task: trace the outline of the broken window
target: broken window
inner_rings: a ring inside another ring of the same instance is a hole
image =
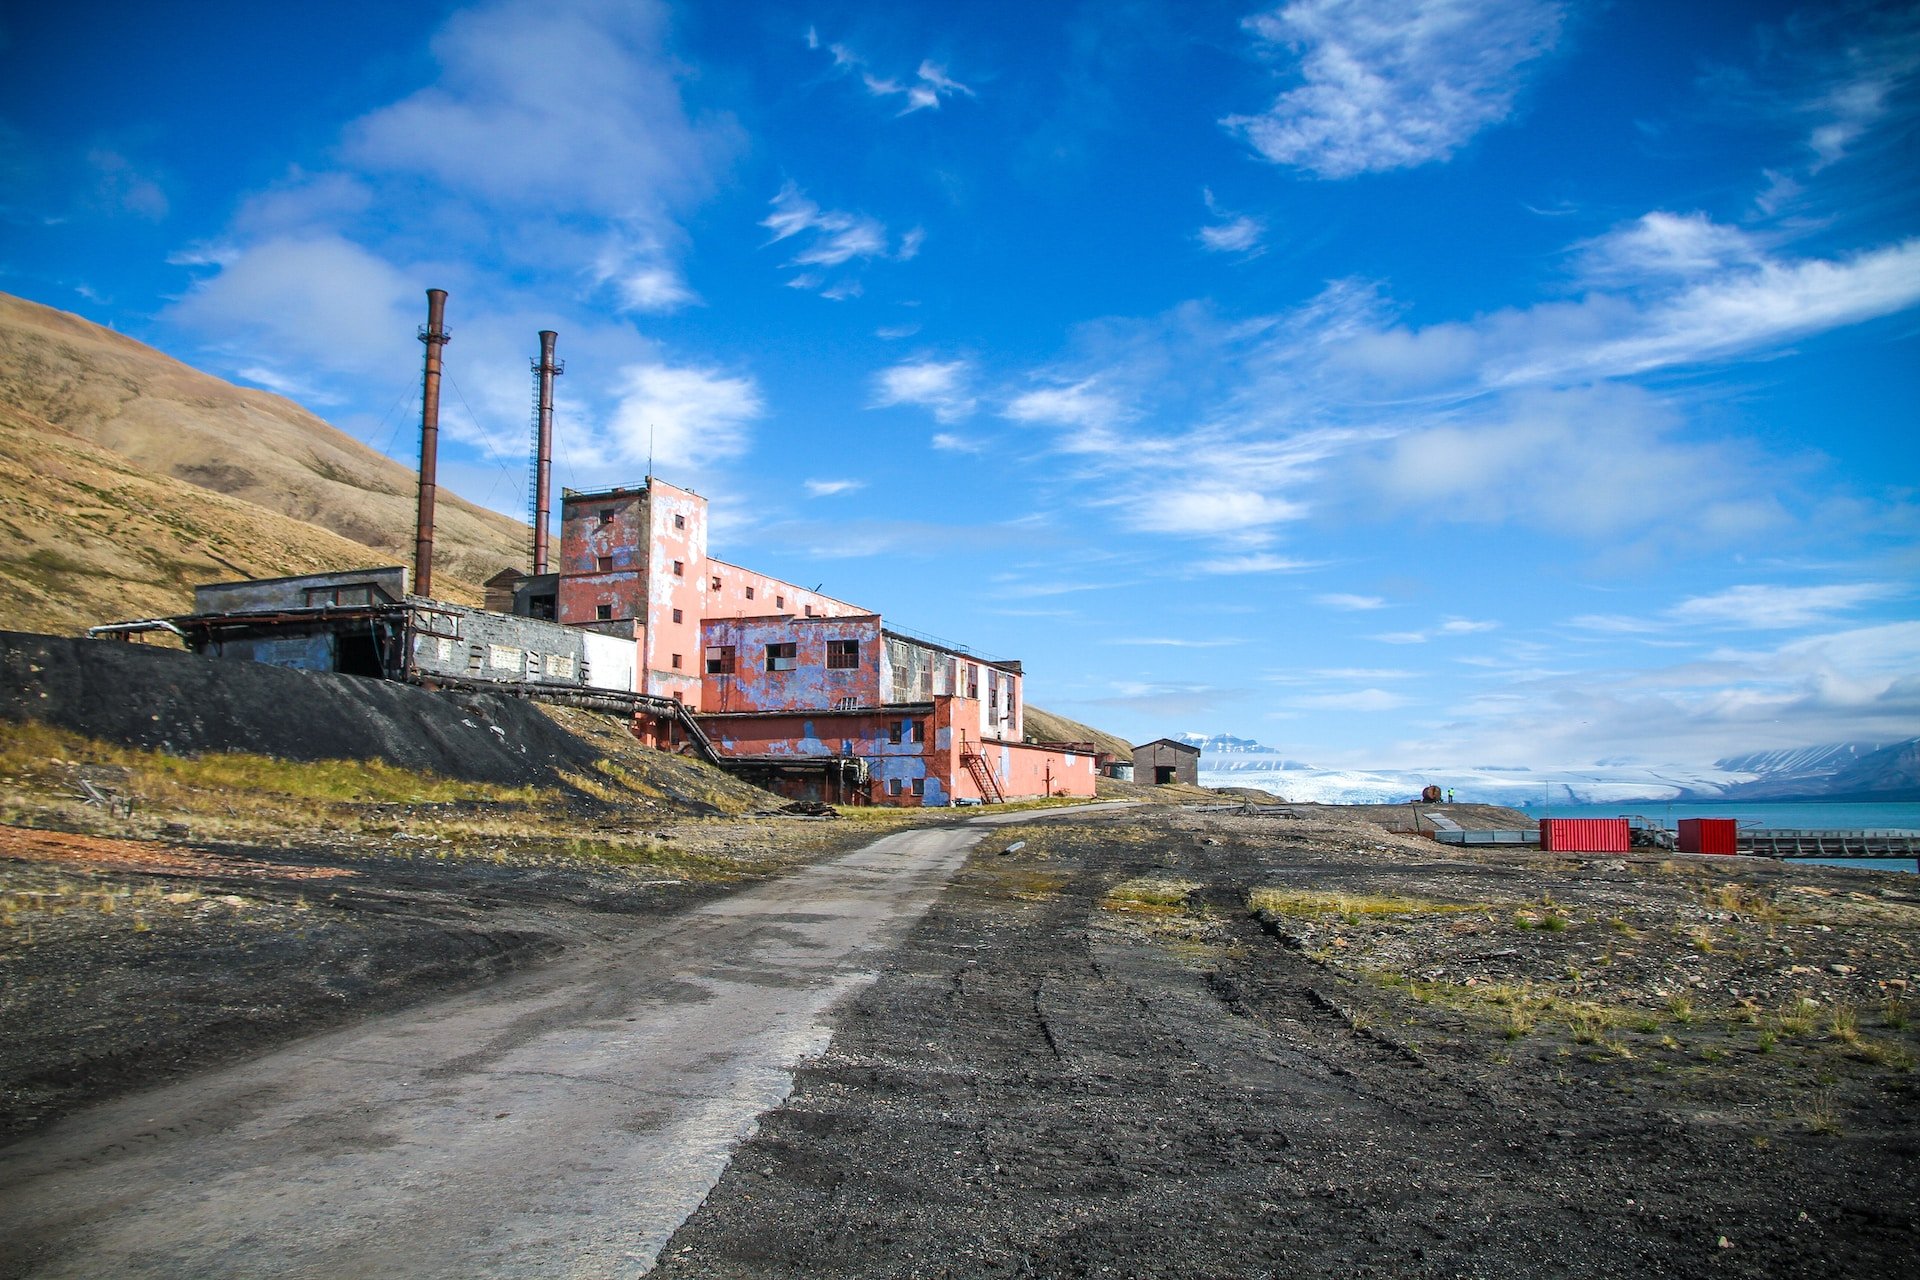
[[[923,720],[916,720],[911,722],[910,741],[918,743],[926,741],[927,735],[927,722]]]
[[[895,797],[900,796],[903,792],[903,781],[897,778],[888,780],[888,794]]]
[[[814,609],[813,605],[809,604],[804,607],[805,616],[811,617],[814,616]]]
[[[720,590],[722,585],[720,576],[712,576],[710,579],[710,589],[716,591]]]
[[[673,560],[673,572],[675,576],[684,576],[684,562],[680,560]]]
[[[889,744],[900,744],[903,740],[903,725],[908,722],[894,721],[889,721]]]
[[[784,609],[785,605],[784,596],[777,594],[775,602],[776,604],[776,608]]]
[[[766,671],[791,671],[797,668],[797,645],[792,641],[782,643],[771,643],[766,646],[765,667]]]
[[[596,605],[596,620],[604,621],[613,619],[613,607],[609,604]]]
[[[611,507],[600,508],[598,515],[599,520],[601,524],[609,523],[614,519],[615,509]]]
[[[604,573],[611,572],[613,568],[613,558],[609,555],[596,556],[596,568],[598,572]]]
[[[830,669],[856,669],[859,665],[859,641],[855,639],[830,640],[826,647],[826,666]]]
[[[686,527],[684,514],[675,514],[673,518],[674,529],[683,529]]]
[[[683,611],[679,608],[673,608],[671,614],[673,623],[681,623],[683,620]]]
[[[679,670],[683,668],[682,654],[675,653],[671,655],[670,665],[672,669]]]
[[[911,789],[912,794],[917,797],[924,797],[925,791],[925,778],[916,778],[912,780]]]
[[[751,586],[747,586],[744,591],[745,599],[750,600],[754,599],[755,595],[755,589]]]
[[[712,675],[730,675],[736,671],[736,646],[726,645],[724,646],[709,646],[706,650],[706,673]]]

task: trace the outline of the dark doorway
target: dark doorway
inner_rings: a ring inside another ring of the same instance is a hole
[[[335,638],[335,670],[340,673],[373,678],[383,678],[385,674],[381,666],[378,645],[371,634],[341,634]]]
[[[1155,766],[1155,785],[1166,785],[1173,784],[1176,780],[1176,768],[1172,766]]]

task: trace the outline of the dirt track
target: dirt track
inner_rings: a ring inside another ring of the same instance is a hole
[[[1440,1004],[1441,994],[1468,993],[1471,967],[1522,966],[1552,985],[1600,936],[1608,912],[1637,911],[1639,951],[1690,971],[1678,955],[1735,963],[1726,935],[1705,958],[1655,931],[1655,916],[1682,917],[1699,901],[1693,878],[1646,864],[1437,859],[1410,840],[1219,818],[1034,830],[1029,849],[1005,858],[979,853],[899,951],[880,980],[840,1014],[831,1051],[801,1072],[792,1098],[766,1119],[704,1207],[670,1242],[660,1275],[707,1276],[1909,1276],[1919,1254],[1920,1112],[1908,1069],[1884,1069],[1824,1041],[1816,1030],[1757,1051],[1724,978],[1682,987],[1698,999],[1682,1025],[1640,979],[1615,983],[1618,1006],[1657,1020],[1653,1032],[1624,1023],[1588,1041],[1545,1018],[1517,1037]],[[1485,917],[1465,913],[1268,926],[1246,913],[1245,893],[1258,884],[1401,893],[1499,905]],[[1911,974],[1913,919],[1856,935],[1855,972],[1832,982]],[[1784,876],[1895,894],[1914,913],[1912,878],[1712,867],[1713,875]],[[1408,984],[1371,967],[1411,953],[1462,973],[1463,982]],[[1194,886],[1162,910],[1111,895],[1143,874]],[[1568,916],[1564,931],[1518,927],[1510,912],[1540,903],[1543,884]],[[1808,918],[1782,945],[1811,947],[1846,932]]]

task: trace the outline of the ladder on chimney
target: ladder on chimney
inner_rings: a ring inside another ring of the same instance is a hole
[[[961,762],[968,770],[986,801],[997,804],[1005,802],[1005,797],[992,770],[981,755],[969,748],[962,748]]]

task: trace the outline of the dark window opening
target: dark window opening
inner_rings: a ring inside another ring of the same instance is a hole
[[[859,640],[827,640],[826,665],[828,669],[853,669],[859,666]]]
[[[596,620],[604,621],[613,619],[613,607],[609,604],[596,605]]]
[[[897,778],[888,780],[888,795],[897,797],[901,795],[903,791],[903,781]]]
[[[613,557],[609,555],[604,555],[596,557],[596,571],[603,573],[611,572],[613,568]]]
[[[783,609],[785,606],[784,595],[776,595],[776,608]]]
[[[889,723],[889,744],[900,744],[903,740],[903,726],[905,722],[893,721]]]
[[[1155,766],[1155,785],[1166,785],[1173,784],[1176,780],[1176,769],[1172,766]]]
[[[384,675],[380,661],[379,648],[375,637],[369,634],[348,634],[335,637],[335,670],[342,674],[378,678]]]
[[[736,646],[726,646],[709,646],[705,651],[707,675],[730,675],[736,671]]]
[[[745,599],[750,600],[755,599],[755,588],[748,586],[744,590]]]
[[[684,576],[684,562],[676,559],[673,563],[673,572],[675,576]]]
[[[767,671],[791,671],[797,668],[797,645],[793,642],[767,644],[766,648],[765,661]]]
[[[716,591],[720,590],[722,585],[720,576],[712,576],[710,579],[710,589]]]
[[[926,730],[927,722],[923,720],[912,721],[910,740],[914,742],[925,742],[927,735]]]
[[[683,611],[679,608],[673,608],[671,614],[673,623],[681,623],[683,620]]]
[[[917,797],[924,797],[925,791],[925,778],[917,778],[912,780],[911,787],[912,794]]]
[[[672,669],[679,670],[683,668],[683,664],[682,655],[675,653],[671,655],[670,665]]]
[[[599,520],[602,524],[609,523],[614,519],[615,509],[611,507],[600,508],[598,515]]]
[[[551,620],[557,617],[557,598],[552,593],[527,597],[527,616],[531,618]]]
[[[683,529],[686,527],[684,514],[675,514],[673,518],[674,529]]]
[[[810,604],[805,606],[804,611],[806,616],[810,617],[814,616],[814,606]]]

